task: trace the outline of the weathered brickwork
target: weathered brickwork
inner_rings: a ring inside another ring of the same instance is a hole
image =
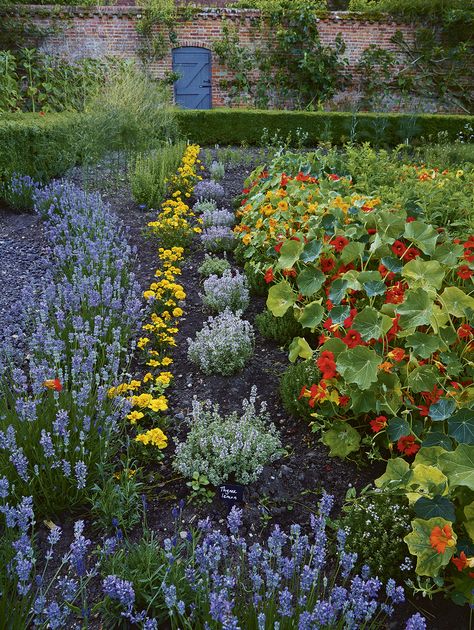
[[[136,60],[143,41],[135,27],[140,16],[140,9],[134,6],[86,7],[65,7],[60,10],[58,21],[58,6],[54,12],[54,23],[62,26],[56,32],[47,36],[41,45],[44,50],[56,54],[62,54],[69,58],[115,56]],[[415,29],[412,25],[393,22],[380,22],[362,21],[342,13],[332,13],[318,21],[322,43],[331,44],[339,32],[346,43],[346,56],[349,61],[348,72],[353,73],[363,51],[372,43],[391,50],[395,48],[389,39],[400,29],[409,40],[413,35]],[[264,37],[271,39],[271,33],[256,33],[254,26],[258,20],[258,13],[251,10],[226,9],[214,6],[200,10],[190,21],[180,21],[176,24],[177,46],[196,46],[211,49],[214,41],[222,37],[222,28],[225,21],[232,22],[238,29],[241,43],[252,45],[258,39],[259,45]],[[221,80],[227,77],[226,69],[219,65],[213,56],[212,71],[212,106],[226,105],[226,95],[220,87]],[[30,18],[38,25],[43,27],[53,22],[48,7],[27,7]],[[164,59],[151,65],[155,76],[162,76],[171,69],[172,60],[171,51]],[[213,4],[220,3],[224,4],[226,0],[213,0]]]

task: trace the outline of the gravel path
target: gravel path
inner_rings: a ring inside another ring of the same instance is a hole
[[[47,247],[41,222],[36,215],[24,213],[20,215],[3,206],[0,206],[0,341],[4,336],[6,327],[18,323],[18,302],[21,298],[24,289],[32,290],[39,285],[42,279],[46,265]]]

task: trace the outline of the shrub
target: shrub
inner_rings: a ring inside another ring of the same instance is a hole
[[[279,390],[283,405],[286,411],[295,417],[310,420],[312,419],[311,414],[313,410],[308,404],[307,399],[303,398],[300,400],[298,397],[303,387],[309,383],[318,382],[320,375],[318,368],[316,366],[315,361],[310,359],[296,363],[290,365],[281,377]]]
[[[205,374],[215,374],[230,375],[242,369],[253,354],[254,331],[250,323],[240,318],[239,314],[234,314],[227,309],[215,317],[210,317],[196,336],[194,341],[188,338],[188,358],[200,368]]]
[[[302,335],[303,331],[302,327],[295,319],[291,309],[282,317],[276,317],[267,309],[256,316],[255,323],[261,335],[267,339],[271,339],[283,346],[288,345],[292,340],[296,336]]]
[[[198,201],[193,205],[193,210],[195,214],[202,214],[207,211],[207,212],[211,212],[217,209],[217,205],[216,201],[212,200],[204,200],[202,201]]]
[[[225,167],[223,163],[217,161],[213,161],[209,168],[210,175],[212,180],[219,182],[224,179],[225,175]]]
[[[403,539],[410,527],[410,517],[408,505],[408,501],[402,497],[391,494],[378,493],[359,497],[353,501],[347,501],[343,509],[344,514],[337,524],[346,532],[346,550],[357,554],[357,565],[360,569],[365,564],[370,568],[372,573],[384,581],[390,578],[402,581],[407,579],[413,567],[413,563],[409,556],[408,548]],[[376,541],[375,545],[370,543]]]
[[[201,404],[194,398],[192,414],[188,420],[190,430],[184,442],[177,442],[175,459],[173,464],[177,471],[190,479],[195,472],[208,478],[211,483],[216,486],[229,480],[244,484],[248,484],[257,480],[265,466],[278,458],[281,453],[281,443],[275,426],[269,423],[269,416],[266,412],[266,404],[262,403],[259,412],[256,408],[256,387],[253,386],[249,400],[243,400],[242,413],[234,412],[224,417],[219,414],[219,405],[212,405],[210,401]]]
[[[220,144],[238,145],[243,143],[260,146],[263,129],[266,128],[271,136],[277,133],[284,137],[299,127],[307,136],[306,144],[313,147],[322,141],[329,141],[335,144],[343,144],[351,138],[351,129],[355,127],[357,132],[356,139],[360,141],[366,140],[378,143],[379,139],[375,122],[382,120],[386,122],[384,133],[384,144],[388,146],[396,146],[407,139],[407,129],[411,130],[409,135],[412,140],[436,136],[440,131],[445,131],[453,141],[466,124],[472,123],[472,115],[423,114],[417,115],[390,113],[313,112],[268,110],[232,109],[220,108],[212,110],[184,110],[177,113],[179,127],[184,136],[205,146]]]
[[[135,525],[139,523],[141,519],[142,502],[140,496],[141,483],[137,481],[130,469],[124,468],[117,474],[118,480],[114,477],[104,479],[102,485],[96,485],[92,488],[90,500],[91,504],[91,513],[94,518],[94,522],[105,532],[112,532],[118,527],[127,532]]]
[[[251,294],[265,296],[268,292],[269,286],[265,281],[263,273],[251,263],[245,260],[244,255],[240,256],[239,254],[243,254],[242,248],[237,247],[235,255],[237,260],[243,264],[244,264],[244,269],[248,282]]]
[[[203,180],[197,184],[194,189],[194,196],[199,200],[208,200],[218,201],[223,199],[225,193],[223,187],[218,183],[212,180]]]
[[[206,254],[205,259],[198,269],[200,275],[206,278],[212,276],[210,275],[222,276],[225,271],[231,268],[230,263],[224,258],[213,257]]]
[[[249,304],[249,292],[245,276],[241,275],[238,271],[234,274],[229,270],[225,270],[221,277],[217,275],[212,275],[204,281],[204,295],[200,295],[205,306],[216,312],[221,312],[227,308],[234,312],[239,311],[244,312],[247,308]]]
[[[201,241],[205,249],[210,252],[216,253],[226,251],[230,251],[236,246],[236,240],[232,229],[228,227],[218,226],[213,226],[203,230],[201,237]]]
[[[203,225],[205,228],[213,226],[220,227],[218,226],[231,227],[235,224],[235,214],[229,210],[225,209],[214,209],[210,210],[205,210],[202,215]]]
[[[148,208],[157,208],[165,199],[167,188],[169,178],[176,172],[186,147],[185,142],[179,142],[173,145],[166,145],[147,154],[140,154],[132,160],[129,170],[129,178],[134,199],[139,203],[144,205]]]

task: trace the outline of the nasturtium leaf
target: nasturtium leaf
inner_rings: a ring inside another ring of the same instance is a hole
[[[424,359],[429,358],[432,354],[440,349],[440,339],[436,336],[427,334],[425,333],[417,332],[407,337],[406,341],[406,345],[412,348],[415,355]]]
[[[362,283],[375,282],[379,282],[383,280],[381,275],[379,271],[361,271],[358,275],[358,280]]]
[[[413,466],[420,464],[424,464],[430,466],[437,466],[439,458],[445,451],[445,449],[438,445],[436,445],[429,447],[422,446],[416,454],[413,462]]]
[[[464,367],[457,353],[449,351],[451,352],[441,352],[439,356],[441,361],[444,365],[446,369],[446,374],[452,377],[454,376],[458,376],[464,371]]]
[[[441,398],[438,402],[431,404],[429,408],[429,415],[432,421],[438,422],[443,421],[449,418],[452,414],[456,408],[456,404],[453,398]]]
[[[377,234],[382,242],[393,242],[393,239],[398,238],[405,228],[406,216],[406,212],[403,210],[398,211],[397,213],[386,210],[381,210],[375,215],[377,231]]]
[[[405,231],[404,236],[411,241],[425,254],[432,254],[435,250],[436,244],[439,234],[432,226],[420,221],[413,221],[405,225]]]
[[[439,261],[441,263],[451,267],[456,265],[459,259],[463,254],[463,249],[462,245],[451,243],[442,243],[436,247],[432,255],[432,259]]]
[[[357,291],[362,289],[362,286],[358,279],[360,272],[356,270],[349,270],[343,274],[343,280],[347,282],[347,288]]]
[[[329,294],[329,298],[334,305],[339,305],[344,298],[348,287],[348,284],[346,280],[336,279],[332,284],[330,288]]]
[[[452,522],[456,521],[455,512],[455,506],[448,498],[438,495],[437,495],[432,498],[426,497],[420,497],[414,505],[415,515],[423,519],[428,519],[436,517],[440,517]]]
[[[316,240],[311,240],[305,245],[303,250],[300,256],[300,260],[305,263],[314,261],[318,258],[320,254],[322,249],[322,245],[320,241]]]
[[[385,414],[389,415],[397,413],[403,402],[403,396],[400,381],[397,374],[379,371],[377,382],[369,391],[374,393],[376,398],[375,409],[378,414]],[[366,391],[362,393],[366,396],[370,393]]]
[[[407,421],[403,418],[394,417],[389,419],[386,431],[388,439],[392,442],[394,442],[398,440],[402,437],[410,434],[411,432],[410,426]]]
[[[290,284],[285,280],[284,280],[270,287],[266,303],[267,307],[275,317],[282,317],[295,302],[297,297]]]
[[[380,357],[370,348],[363,346],[357,346],[357,347],[349,349],[339,355],[336,362],[337,369],[347,382],[356,384],[360,389],[365,390],[370,388],[371,384],[377,381],[378,371],[378,367],[381,362]]]
[[[331,309],[329,316],[333,324],[343,324],[346,319],[350,317],[350,306],[346,305],[338,306]]]
[[[343,250],[341,254],[341,258],[342,262],[346,265],[361,256],[365,248],[365,244],[357,241],[351,241]]]
[[[396,313],[400,315],[399,325],[402,329],[407,328],[416,328],[416,327],[430,324],[432,314],[433,300],[425,290],[420,289],[408,290],[405,294],[405,298],[403,303],[396,308]]]
[[[281,248],[278,263],[278,267],[281,269],[290,269],[299,258],[303,250],[304,244],[300,241],[293,240],[289,239],[284,242]]]
[[[430,324],[433,330],[434,334],[441,335],[444,330],[446,330],[445,326],[449,321],[449,316],[447,312],[436,304],[433,304],[433,308],[432,315],[430,320]]]
[[[428,365],[422,365],[410,372],[408,376],[408,385],[413,393],[428,392],[432,391],[434,387],[438,382],[439,372],[434,366]]]
[[[357,314],[354,319],[352,324],[352,328],[359,332],[364,341],[368,341],[372,339],[378,339],[383,336],[384,332],[386,332],[383,327],[383,317],[390,321],[390,329],[392,323],[390,318],[381,314],[378,310],[369,306],[367,306]]]
[[[382,265],[389,271],[395,273],[400,273],[403,268],[403,262],[399,258],[391,257],[383,257],[381,260]]]
[[[357,430],[352,427],[348,422],[336,421],[329,430],[323,432],[322,437],[322,442],[331,449],[330,450],[329,455],[344,458],[349,454],[358,450],[360,445],[361,437]]]
[[[315,301],[306,305],[303,310],[301,315],[298,320],[303,328],[308,328],[312,329],[316,327],[322,320],[324,313],[324,309],[322,305]]]
[[[371,297],[384,294],[387,288],[383,281],[369,281],[363,283],[363,287],[368,297]]]
[[[346,344],[339,339],[335,337],[329,339],[320,347],[319,351],[330,351],[336,356],[344,352],[347,348]]]
[[[474,409],[462,409],[448,419],[448,434],[460,444],[474,444]]]
[[[400,457],[388,460],[386,470],[383,475],[374,480],[376,487],[380,488],[395,489],[405,485],[411,474],[410,467],[407,461]]]
[[[454,448],[451,440],[446,434],[439,432],[435,431],[431,431],[425,438],[422,443],[422,447],[434,447],[438,446],[443,448],[443,450],[450,451]]]
[[[313,355],[313,351],[306,340],[306,339],[299,337],[295,337],[292,341],[289,348],[289,359],[293,364],[299,356],[304,359],[310,359]]]
[[[464,507],[464,513],[465,517],[464,526],[472,541],[474,541],[474,501],[471,502]]]
[[[437,526],[442,528],[447,525],[451,528],[452,522],[439,517],[435,517],[427,520],[417,518],[412,521],[412,532],[403,538],[408,547],[411,554],[417,556],[416,574],[421,575],[435,577],[439,574],[441,569],[449,563],[456,550],[455,546],[451,547],[447,546],[444,553],[439,553],[436,549],[431,546],[430,537],[432,530]],[[453,540],[457,540],[456,534],[453,531]]]
[[[297,277],[297,285],[300,291],[303,296],[312,296],[321,288],[326,278],[325,274],[318,268],[311,266],[302,270]]]
[[[335,228],[337,228],[339,224],[339,219],[335,216],[331,214],[326,214],[328,215],[323,216],[321,220],[321,225],[326,231],[327,234],[329,234],[335,230]]]
[[[438,261],[424,261],[418,258],[415,258],[406,264],[403,268],[402,275],[407,281],[410,288],[424,288],[428,287],[436,289],[440,289],[445,275],[445,273],[442,267]]]
[[[463,317],[466,313],[468,309],[474,309],[474,298],[455,286],[448,286],[440,296],[440,301],[449,314],[458,317]]]
[[[435,496],[436,495],[446,495],[448,492],[448,480],[446,476],[438,467],[424,464],[417,464],[412,466],[411,475],[407,483],[407,497],[411,505],[423,495]]]
[[[474,491],[474,446],[463,444],[459,444],[455,450],[441,455],[439,459],[439,466],[448,478],[451,487],[464,486]]]

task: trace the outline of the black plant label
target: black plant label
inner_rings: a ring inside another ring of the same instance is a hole
[[[220,500],[230,504],[242,503],[244,494],[244,486],[239,484],[223,484],[218,486],[219,496]]]

